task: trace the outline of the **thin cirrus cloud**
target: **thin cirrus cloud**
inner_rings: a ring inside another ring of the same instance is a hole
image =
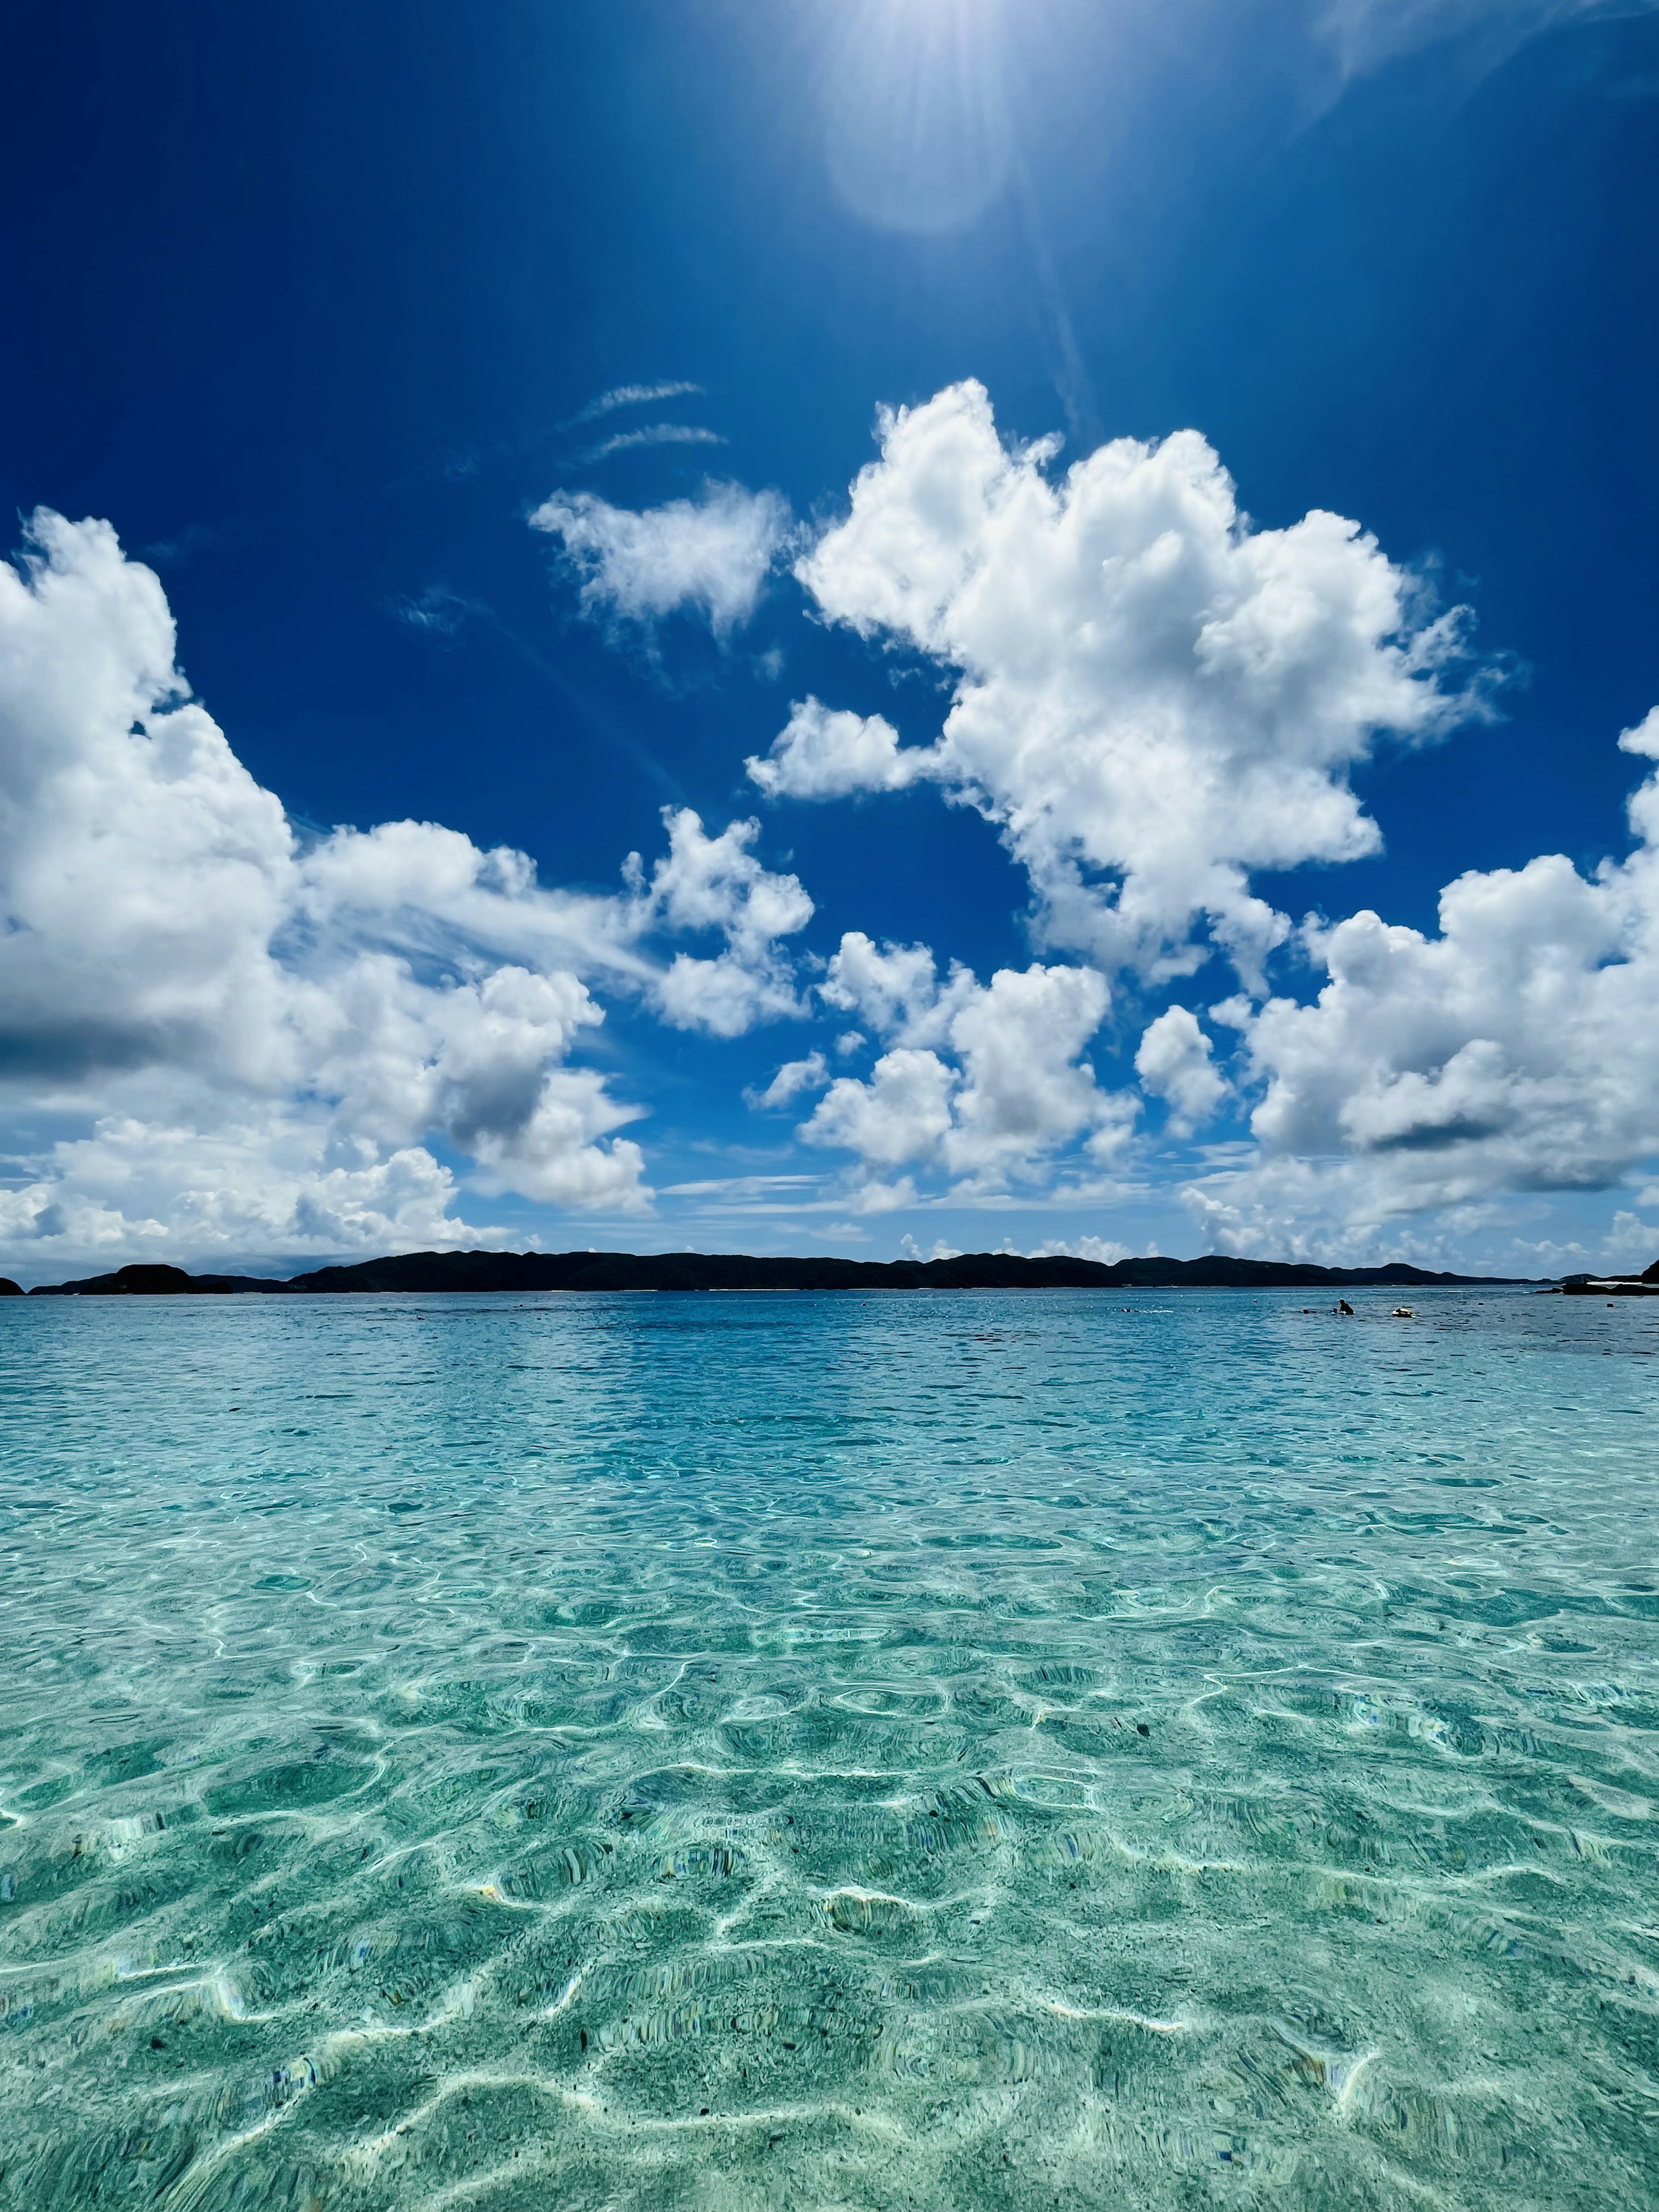
[[[455,637],[469,617],[484,611],[478,604],[441,585],[431,585],[416,593],[399,596],[389,602],[389,611],[396,620],[417,631],[431,636],[447,638]]]
[[[728,442],[721,434],[704,428],[663,422],[615,434],[586,449],[580,457],[582,462],[591,465],[621,452],[669,446],[722,446]]]
[[[1328,0],[1315,18],[1316,34],[1335,56],[1344,78],[1364,74],[1401,55],[1438,42],[1461,39],[1469,42],[1468,61],[1476,70],[1492,69],[1534,36],[1561,26],[1593,20],[1650,13],[1656,0]]]
[[[64,1260],[300,1254],[463,1242],[497,1232],[456,1211],[468,1190],[601,1214],[636,1213],[652,1202],[640,1146],[621,1132],[643,1112],[577,1055],[606,1016],[595,992],[635,998],[671,1026],[725,1036],[796,1006],[786,943],[812,913],[803,887],[756,859],[752,822],[711,836],[690,809],[665,810],[669,848],[651,866],[630,854],[618,893],[598,897],[541,886],[529,858],[431,823],[393,822],[306,839],[241,763],[177,668],[173,620],[157,576],[125,556],[108,524],[36,514],[21,568],[0,565],[0,1114],[81,1125],[43,1150],[13,1121],[9,1147],[23,1169],[0,1194],[0,1241],[37,1267]]]
[[[655,404],[682,397],[702,396],[705,388],[692,380],[671,380],[651,382],[640,382],[621,385],[596,396],[561,427],[574,428],[594,422],[618,410],[637,405]]]

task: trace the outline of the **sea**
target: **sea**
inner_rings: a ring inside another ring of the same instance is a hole
[[[0,1303],[0,2204],[391,2212],[878,2212],[1232,2207],[1633,2211],[1659,2198],[1659,1309],[1501,1290],[1351,1293],[1257,1291],[16,1299]]]

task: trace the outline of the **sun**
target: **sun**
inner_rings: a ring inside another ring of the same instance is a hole
[[[926,234],[957,230],[980,217],[1003,191],[1012,163],[1012,136],[1008,118],[1001,0],[865,0],[842,15],[824,77],[826,149],[831,178],[844,204],[878,228]]]

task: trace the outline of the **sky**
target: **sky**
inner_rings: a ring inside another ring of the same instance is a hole
[[[146,1260],[260,1272],[441,1246],[836,1252],[872,1259],[964,1250],[1249,1255],[1538,1275],[1659,1257],[1659,7],[1557,0],[566,0],[121,8],[69,1],[18,19],[0,349],[0,1270],[28,1285]]]

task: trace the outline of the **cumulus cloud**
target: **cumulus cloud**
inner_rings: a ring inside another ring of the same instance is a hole
[[[900,1239],[899,1257],[915,1262],[946,1261],[962,1256],[961,1251],[941,1238],[936,1239],[928,1251],[924,1254],[913,1236],[908,1232]]]
[[[125,558],[109,526],[40,514],[21,569],[0,563],[0,1102],[90,1128],[26,1155],[0,1205],[0,1234],[46,1258],[188,1242],[198,1255],[455,1240],[453,1176],[425,1146],[435,1137],[467,1161],[472,1186],[568,1206],[628,1211],[647,1202],[640,1147],[615,1133],[639,1113],[569,1057],[605,1017],[589,986],[600,981],[724,1035],[794,1004],[778,940],[811,911],[794,878],[770,875],[750,854],[752,823],[711,838],[688,811],[670,817],[669,850],[647,879],[638,859],[615,898],[582,897],[540,886],[529,858],[435,824],[402,821],[305,842],[242,764],[177,668],[173,618],[154,573]],[[686,932],[714,933],[721,949],[709,959],[664,958],[655,942]]]
[[[1097,1156],[1105,1158],[1119,1146],[1127,1127],[1123,1110],[1099,1092],[1091,1070],[1078,1060],[1104,1015],[1109,994],[1103,978],[1090,968],[1033,966],[1023,972],[1002,969],[961,1006],[950,1024],[950,1043],[962,1061],[964,1079],[955,1103],[956,1126],[942,1147],[946,1168],[981,1182],[995,1184],[1026,1171],[1030,1161],[1087,1133]]]
[[[792,704],[789,720],[764,757],[750,757],[745,763],[746,775],[769,796],[823,800],[861,791],[878,792],[901,789],[929,770],[933,756],[918,749],[901,750],[896,730],[880,715],[864,717],[848,710],[833,710],[811,697]]]
[[[435,1133],[477,1163],[481,1185],[574,1208],[634,1200],[642,1161],[636,1147],[596,1143],[640,1110],[615,1101],[598,1073],[561,1065],[584,1030],[605,1018],[584,983],[569,972],[537,973],[514,964],[434,989],[395,956],[367,951],[315,981],[296,1008],[311,1084],[332,1102],[337,1125],[384,1146],[402,1146]]]
[[[889,648],[915,652],[955,675],[954,700],[934,744],[907,752],[887,731],[809,702],[751,774],[774,796],[829,796],[926,778],[990,817],[1030,875],[1038,931],[1090,964],[1000,975],[987,989],[960,969],[942,978],[929,951],[845,937],[820,992],[883,1041],[869,1079],[831,1084],[802,1133],[858,1156],[872,1202],[884,1176],[957,1175],[964,1190],[1003,1188],[1085,1147],[1103,1153],[1127,1139],[1133,1109],[1101,1094],[1081,1057],[1115,967],[1167,982],[1224,947],[1250,993],[1211,1008],[1209,1020],[1237,1032],[1230,1080],[1197,1014],[1174,1006],[1146,1026],[1134,1060],[1143,1092],[1168,1103],[1170,1134],[1187,1138],[1237,1101],[1249,1111],[1249,1140],[1216,1146],[1185,1195],[1206,1240],[1233,1249],[1335,1257],[1434,1252],[1497,1230],[1504,1206],[1528,1194],[1603,1190],[1651,1171],[1659,1153],[1659,782],[1650,776],[1631,801],[1638,850],[1583,877],[1561,855],[1460,878],[1443,894],[1437,935],[1397,927],[1369,912],[1296,932],[1253,890],[1255,872],[1360,857],[1380,843],[1348,781],[1380,738],[1419,744],[1489,712],[1490,669],[1460,679],[1466,617],[1429,611],[1420,586],[1354,523],[1316,509],[1285,529],[1255,528],[1212,450],[1195,434],[1108,445],[1054,479],[1051,447],[1005,447],[981,388],[968,383],[880,419],[881,452],[796,572],[823,614]],[[1280,944],[1323,975],[1314,1002],[1267,992],[1266,958]],[[1659,760],[1659,708],[1620,739],[1631,753]]]
[[[888,1043],[866,1081],[845,1076],[834,1080],[800,1133],[806,1143],[852,1152],[864,1173],[873,1179],[901,1168],[933,1169],[952,1179],[957,1194],[969,1196],[1033,1177],[1058,1151],[1080,1140],[1097,1159],[1106,1159],[1124,1143],[1133,1119],[1134,1102],[1102,1092],[1082,1055],[1104,1015],[1109,996],[1105,979],[1091,968],[1034,965],[1024,971],[999,970],[985,986],[958,964],[942,981],[927,947],[878,946],[860,933],[848,933],[831,962],[820,994],[832,1006],[857,1014]]]
[[[1049,1239],[1032,1249],[1028,1257],[1062,1256],[1084,1259],[1104,1265],[1110,1265],[1132,1256],[1130,1248],[1115,1241],[1091,1235],[1085,1235],[1068,1239]],[[1149,1245],[1144,1249],[1150,1255],[1156,1249]]]
[[[1655,1253],[1659,1250],[1659,1222],[1645,1221],[1626,1208],[1615,1211],[1602,1247],[1603,1264],[1624,1271],[1640,1272],[1651,1263]]]
[[[945,1040],[954,1012],[977,987],[970,971],[955,963],[942,983],[933,951],[925,945],[877,945],[863,932],[848,932],[829,963],[820,996],[832,1009],[860,1016],[877,1034],[908,1043],[935,1044]]]
[[[16,1188],[0,1191],[0,1246],[15,1268],[113,1267],[134,1257],[217,1259],[266,1255],[316,1257],[462,1245],[502,1236],[499,1227],[469,1224],[451,1210],[461,1196],[453,1173],[420,1146],[385,1153],[365,1141],[343,1140],[323,1116],[276,1104],[191,1091],[168,1098],[152,1083],[143,1115],[124,1110],[100,1116],[88,1133],[52,1145]]]
[[[952,1127],[952,1103],[961,1077],[931,1051],[902,1048],[881,1055],[868,1082],[838,1078],[801,1133],[807,1142],[854,1152],[866,1168],[884,1171],[934,1156]]]
[[[781,1064],[769,1084],[757,1091],[744,1092],[746,1102],[756,1110],[780,1110],[805,1092],[823,1088],[830,1079],[827,1062],[822,1051],[814,1050],[809,1055]]]
[[[597,619],[647,626],[679,610],[700,615],[717,638],[724,639],[750,619],[767,576],[786,545],[790,528],[789,510],[779,494],[767,489],[753,494],[738,484],[709,483],[696,501],[680,499],[642,512],[616,507],[592,494],[556,492],[531,514],[531,526],[557,538],[580,581],[582,610]]]
[[[1212,1063],[1213,1045],[1189,1010],[1176,1005],[1159,1016],[1145,1030],[1134,1063],[1145,1091],[1167,1101],[1171,1109],[1170,1133],[1183,1136],[1213,1116],[1229,1091],[1225,1079]]]
[[[635,933],[716,932],[725,939],[723,951],[711,957],[679,952],[647,987],[658,1011],[672,1025],[731,1038],[760,1022],[804,1012],[794,991],[791,964],[780,940],[803,929],[815,909],[797,877],[769,872],[750,850],[760,827],[753,820],[732,823],[720,836],[710,839],[693,811],[667,809],[664,815],[671,847],[647,884],[639,855],[630,855],[626,868],[634,895],[631,925]]]
[[[1307,951],[1328,979],[1310,1005],[1277,996],[1258,1009],[1241,1000],[1212,1011],[1238,1026],[1249,1074],[1262,1093],[1251,1118],[1255,1155],[1194,1184],[1188,1201],[1212,1232],[1234,1249],[1292,1248],[1309,1238],[1366,1243],[1407,1218],[1482,1206],[1498,1194],[1607,1189],[1659,1156],[1659,775],[1648,775],[1628,804],[1637,847],[1624,861],[1603,860],[1588,878],[1563,855],[1538,856],[1522,868],[1467,872],[1442,891],[1437,935],[1387,923],[1372,910],[1304,932]],[[1659,708],[1620,739],[1626,751],[1659,760]]]
[[[797,564],[795,574],[825,615],[869,638],[916,651],[957,673],[954,701],[935,745],[908,758],[867,741],[835,752],[838,790],[866,760],[874,777],[928,775],[988,816],[1029,872],[1046,942],[1080,951],[1106,971],[1131,962],[1153,978],[1190,973],[1206,957],[1200,923],[1253,982],[1290,924],[1249,890],[1251,871],[1361,857],[1380,843],[1346,779],[1382,732],[1420,743],[1485,710],[1479,687],[1448,688],[1467,625],[1462,611],[1430,617],[1419,584],[1354,523],[1316,509],[1286,529],[1253,529],[1217,456],[1195,431],[1154,444],[1119,439],[1049,481],[1054,441],[1013,451],[1000,440],[984,388],[965,381],[920,407],[881,412],[880,456],[857,477],[848,512]],[[787,789],[792,747],[769,763]]]

